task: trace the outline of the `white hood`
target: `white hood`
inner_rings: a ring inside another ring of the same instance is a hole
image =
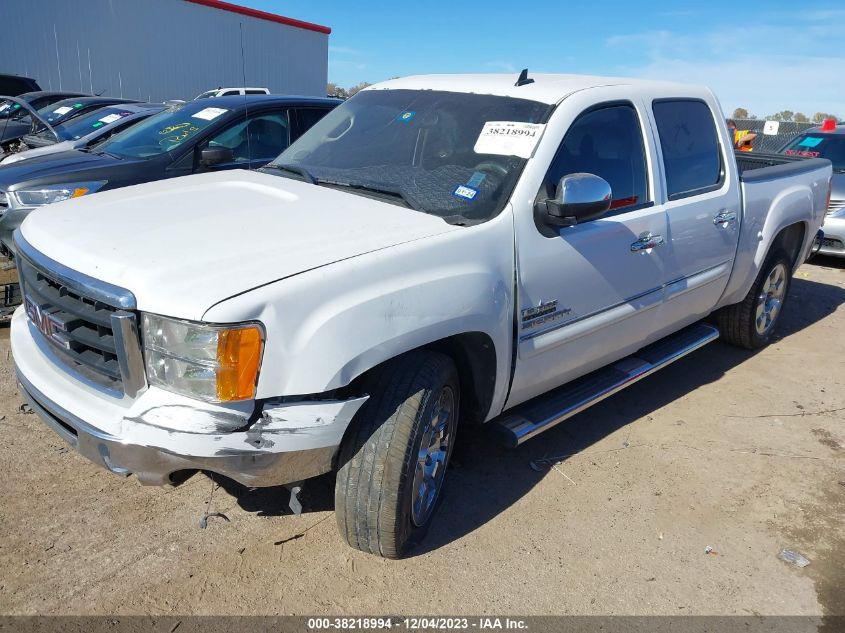
[[[184,177],[119,189],[43,207],[30,214],[21,227],[22,234],[33,247],[49,257],[86,275],[130,290],[135,295],[139,309],[187,319],[199,319],[212,305],[234,295],[318,267],[401,243],[460,229],[434,216],[357,195],[267,174],[239,170]]]

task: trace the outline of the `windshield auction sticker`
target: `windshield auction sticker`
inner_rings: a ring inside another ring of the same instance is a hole
[[[218,117],[227,111],[226,109],[210,107],[208,107],[192,115],[193,117],[210,121]]]
[[[114,113],[106,116],[98,120],[104,124],[112,123],[122,118],[121,114]]]
[[[498,121],[488,121],[484,125],[474,147],[474,151],[479,154],[511,155],[529,159],[542,135],[545,125],[522,122]]]

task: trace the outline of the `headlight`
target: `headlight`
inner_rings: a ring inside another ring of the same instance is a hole
[[[149,383],[177,393],[211,402],[227,402],[251,399],[254,397],[263,348],[263,327],[256,322],[227,325],[213,325],[184,321],[151,314],[142,314],[142,331],[146,371]]]
[[[10,193],[20,207],[36,207],[86,195],[97,191],[105,185],[108,181],[99,181],[95,182],[82,182],[57,185],[42,188],[24,189]]]

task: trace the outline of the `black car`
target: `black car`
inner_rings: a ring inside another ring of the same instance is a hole
[[[32,78],[22,76],[5,74],[0,74],[0,95],[17,96],[29,92],[40,90],[38,83]]]
[[[203,99],[173,106],[94,146],[34,158],[0,168],[0,241],[8,252],[14,252],[12,233],[35,207],[100,191],[195,173],[240,168],[258,169],[275,158],[305,131],[341,102],[335,99],[264,95],[249,95]]]
[[[68,97],[64,96],[61,100],[55,101],[51,100],[37,109],[32,102],[27,102],[36,112],[38,116],[52,126],[58,125],[88,112],[110,105],[125,103],[137,103],[137,101],[128,99],[96,96],[78,96]],[[5,120],[0,119],[0,147],[6,151],[14,143],[32,131],[33,122],[27,113],[22,112],[22,108],[15,108],[16,103],[6,100],[6,104],[13,104],[6,110],[13,110],[14,114]],[[36,121],[35,132],[42,126]]]

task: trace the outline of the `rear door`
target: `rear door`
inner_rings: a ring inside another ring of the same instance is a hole
[[[663,170],[661,174],[664,193],[664,204],[668,221],[668,237],[664,250],[666,270],[664,302],[661,320],[669,327],[685,325],[709,313],[717,303],[727,285],[737,247],[741,212],[736,165],[730,145],[726,138],[721,138],[713,108],[705,100],[689,98],[654,99],[651,108]]]
[[[656,314],[662,302],[665,268],[661,243],[666,238],[667,224],[664,208],[655,201],[654,173],[655,151],[647,112],[643,101],[630,99],[630,92],[617,87],[590,90],[568,97],[563,108],[549,121],[543,143],[557,135],[561,140],[537,196],[547,198],[563,175],[584,172],[601,176],[611,185],[613,200],[611,210],[603,217],[574,226],[550,230],[535,221],[532,201],[514,201],[514,205],[523,204],[525,208],[514,208],[518,271],[517,356],[508,408],[624,356],[643,346],[660,326]],[[638,248],[648,240],[657,244],[652,248]]]

